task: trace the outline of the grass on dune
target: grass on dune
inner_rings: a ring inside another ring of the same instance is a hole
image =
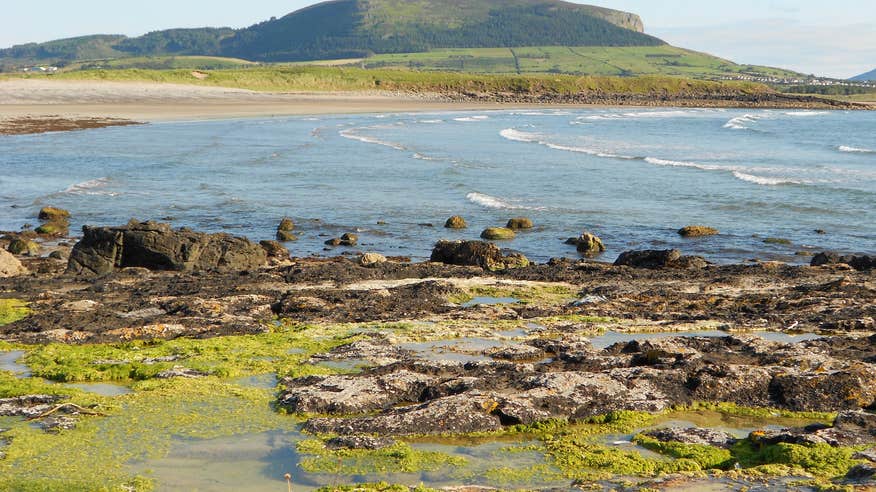
[[[273,66],[209,71],[207,78],[195,78],[189,70],[143,70],[139,69],[71,71],[57,74],[53,79],[174,83],[239,88],[267,92],[306,91],[322,92],[334,91],[468,92],[490,92],[554,94],[605,93],[649,94],[720,93],[738,92],[753,93],[768,91],[767,87],[761,84],[737,82],[714,82],[666,76],[621,77],[599,76],[579,76],[552,74],[506,75],[491,75],[383,69],[378,70],[344,67],[316,66],[302,66],[284,67]],[[30,77],[24,74],[13,77]]]

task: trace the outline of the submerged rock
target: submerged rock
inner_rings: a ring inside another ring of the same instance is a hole
[[[346,449],[354,449],[377,450],[386,448],[397,444],[397,440],[390,438],[386,438],[367,436],[340,436],[328,439],[325,443],[326,447],[333,450]]]
[[[466,222],[464,218],[460,216],[456,215],[447,219],[444,226],[445,228],[454,229],[464,229],[468,227]]]
[[[431,255],[430,261],[452,265],[471,266],[478,266],[487,270],[496,271],[528,266],[529,262],[523,254],[515,253],[505,255],[498,247],[491,243],[483,241],[439,241],[435,246]]]
[[[513,230],[530,229],[534,227],[533,221],[526,217],[518,217],[510,219],[507,223],[506,228]]]
[[[585,257],[594,257],[606,251],[606,249],[601,239],[598,236],[586,231],[581,233],[577,238],[569,238],[566,242],[566,244],[575,245],[578,252]]]
[[[133,221],[122,227],[83,227],[84,237],[74,247],[68,263],[67,273],[103,275],[120,268],[141,267],[151,270],[204,271],[234,272],[259,268],[266,264],[267,256],[263,248],[245,239],[224,234],[206,234],[183,229],[174,231],[168,224]]]
[[[716,229],[711,227],[699,225],[692,225],[681,228],[677,233],[683,237],[690,238],[703,237],[715,235],[719,234],[719,231]]]

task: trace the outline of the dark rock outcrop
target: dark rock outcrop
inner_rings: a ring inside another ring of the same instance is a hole
[[[213,271],[228,272],[250,270],[264,266],[267,258],[264,249],[244,238],[234,237],[227,234],[206,234],[183,229],[173,230],[168,224],[131,221],[128,225],[121,227],[83,227],[84,236],[72,250],[66,273],[78,274],[105,275],[119,268],[140,267],[152,270],[194,271]]]
[[[628,266],[636,268],[658,269],[661,268],[688,268],[692,269],[703,268],[709,264],[703,258],[696,256],[683,256],[679,250],[672,249],[670,250],[652,250],[628,251],[621,254],[613,265],[620,266]]]
[[[431,256],[430,261],[452,265],[469,266],[478,266],[493,271],[524,267],[530,264],[527,258],[519,253],[504,254],[498,247],[491,243],[482,241],[439,241],[434,248]]]
[[[870,270],[876,267],[876,257],[864,255],[840,255],[835,253],[823,252],[814,256],[809,264],[812,266],[818,266],[838,264],[847,264],[856,270],[861,271]]]

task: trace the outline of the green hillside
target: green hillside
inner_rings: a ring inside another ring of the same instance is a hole
[[[876,69],[871,71],[851,78],[848,80],[857,81],[863,81],[861,82],[870,81],[876,81]]]
[[[710,55],[667,45],[639,47],[596,47],[590,46],[568,47],[553,46],[512,48],[446,49],[420,53],[390,54],[377,55],[357,61],[358,65],[367,68],[401,68],[415,70],[459,71],[479,73],[556,73],[602,75],[665,75],[714,78],[737,74],[750,74],[793,77],[794,72],[766,67],[742,65]]]
[[[664,44],[661,40],[605,20],[608,15],[597,15],[602,9],[551,0],[482,0],[478,2],[467,2],[460,0],[334,0],[303,9],[281,18],[252,26],[223,41],[223,55],[265,61],[291,61],[359,57],[378,53],[399,53],[422,52],[437,48],[474,48],[552,45],[625,46],[654,46]],[[635,27],[634,15],[617,12],[618,19],[630,15],[629,25]]]

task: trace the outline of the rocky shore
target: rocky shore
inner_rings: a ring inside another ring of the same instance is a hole
[[[12,314],[0,315],[0,343],[35,351],[50,347],[113,348],[114,352],[168,342],[211,340],[274,336],[287,330],[308,347],[292,353],[297,368],[272,371],[280,379],[273,405],[301,419],[303,431],[318,438],[316,453],[375,452],[414,437],[528,432],[540,436],[545,454],[566,478],[591,476],[571,470],[598,467],[586,457],[595,443],[583,438],[579,427],[628,418],[644,419],[700,406],[802,416],[821,415],[819,425],[759,430],[745,437],[729,436],[708,428],[658,428],[636,435],[635,442],[672,459],[631,474],[649,478],[664,472],[729,470],[782,463],[791,467],[767,476],[780,477],[800,472],[853,485],[872,486],[876,420],[876,292],[873,257],[820,254],[807,267],[770,263],[720,266],[673,251],[628,251],[613,263],[559,257],[541,265],[485,241],[437,243],[430,262],[416,263],[372,253],[357,257],[295,258],[277,241],[254,242],[222,234],[206,234],[156,223],[135,221],[120,227],[86,227],[78,241],[58,234],[6,233],[0,242],[0,307]],[[81,373],[98,380],[126,366],[137,379],[212,379],[230,373],[217,364],[193,364],[195,353],[175,352],[88,359],[84,370],[56,355],[50,369],[33,367],[38,373],[73,380]],[[27,393],[0,400],[0,414],[43,418],[57,409],[49,428],[76,429],[76,418],[99,413],[74,401],[65,408],[59,395]],[[844,458],[824,476],[789,452]],[[624,340],[599,342],[608,333],[628,335]],[[43,221],[57,224],[67,216],[47,214]],[[619,475],[615,464],[601,468]],[[813,336],[793,340],[801,331]]]

